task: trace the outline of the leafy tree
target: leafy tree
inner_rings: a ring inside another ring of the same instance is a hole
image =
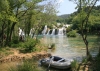
[[[81,31],[81,35],[86,46],[86,52],[87,58],[89,56],[88,43],[87,37],[88,29],[88,23],[90,15],[91,12],[94,6],[98,0],[69,0],[72,1],[77,4],[77,6],[79,14],[79,19],[81,20],[78,20],[79,25],[80,23],[80,28],[79,28]],[[86,12],[85,10],[87,6],[88,8],[88,9]],[[84,30],[85,30],[85,31],[84,32]]]
[[[45,5],[44,8],[43,14],[41,20],[42,23],[50,25],[50,24],[54,24],[55,23],[57,18],[56,13],[58,12],[57,9],[59,6],[59,2],[58,4],[57,0],[48,0]]]

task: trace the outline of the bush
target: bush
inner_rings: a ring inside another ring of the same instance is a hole
[[[32,52],[36,50],[36,49],[35,45],[36,47],[37,43],[39,43],[39,40],[37,39],[33,39],[31,38],[27,40],[28,41],[24,43],[24,47],[26,52]]]
[[[69,37],[76,37],[77,36],[76,31],[77,30],[73,30],[67,33],[68,38]]]
[[[77,70],[79,66],[79,62],[78,64],[77,60],[74,60],[71,64],[72,71],[77,71]]]
[[[52,45],[51,43],[51,48],[54,48],[55,46],[54,42]]]
[[[13,47],[19,47],[19,42],[18,38],[20,37],[17,36],[15,36],[13,37],[11,42],[8,42],[8,46]]]
[[[50,44],[48,48],[51,49],[55,49],[55,44],[53,42],[51,45]]]
[[[16,36],[14,38],[13,36],[12,43],[14,44],[18,44],[19,42],[18,38],[20,37]]]

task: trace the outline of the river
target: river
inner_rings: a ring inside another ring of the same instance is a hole
[[[79,59],[85,56],[86,56],[86,50],[85,45],[81,37],[82,36],[79,36],[75,38],[69,38],[66,36],[60,36],[56,35],[58,36],[43,36],[43,43],[47,45],[48,46],[52,44],[55,44],[55,50],[54,51],[48,50],[48,52],[52,54],[54,56],[58,56],[66,58],[79,58]],[[97,54],[98,46],[98,45],[94,45],[98,43],[99,44],[100,42],[97,41],[97,37],[95,36],[91,36],[88,38],[89,42],[89,49],[91,53],[93,56]]]

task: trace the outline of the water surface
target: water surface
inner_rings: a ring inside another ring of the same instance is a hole
[[[52,52],[49,48],[48,52],[55,56],[58,56],[66,58],[81,58],[85,56],[86,56],[86,50],[85,45],[83,41],[81,36],[79,36],[75,38],[68,38],[67,36],[63,36],[59,35],[61,36],[55,35],[57,36],[52,36],[48,35],[50,36],[43,36],[43,43],[47,45],[48,46],[52,44],[55,44],[55,50],[53,51]],[[89,51],[90,51],[92,55],[96,55],[97,53],[98,47],[100,42],[98,42],[97,38],[98,40],[97,36],[89,36],[88,40],[89,42]]]

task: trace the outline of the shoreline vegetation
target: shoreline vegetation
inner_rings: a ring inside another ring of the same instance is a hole
[[[32,38],[27,38],[27,40],[23,42],[18,41],[18,39],[13,41],[11,45],[10,46],[12,47],[4,47],[0,48],[0,63],[4,63],[14,61],[20,61],[28,59],[33,59],[31,58],[38,59],[43,58],[51,56],[51,54],[47,52],[48,47],[43,44],[41,44],[41,40]],[[17,41],[19,43],[14,43]]]
[[[46,51],[37,52],[25,53],[20,53],[18,49],[16,49],[10,48],[10,51],[7,53],[12,53],[8,55],[2,55],[1,53],[0,63],[12,62],[16,61],[20,61],[30,59],[39,59],[51,56],[51,54],[46,52]]]

